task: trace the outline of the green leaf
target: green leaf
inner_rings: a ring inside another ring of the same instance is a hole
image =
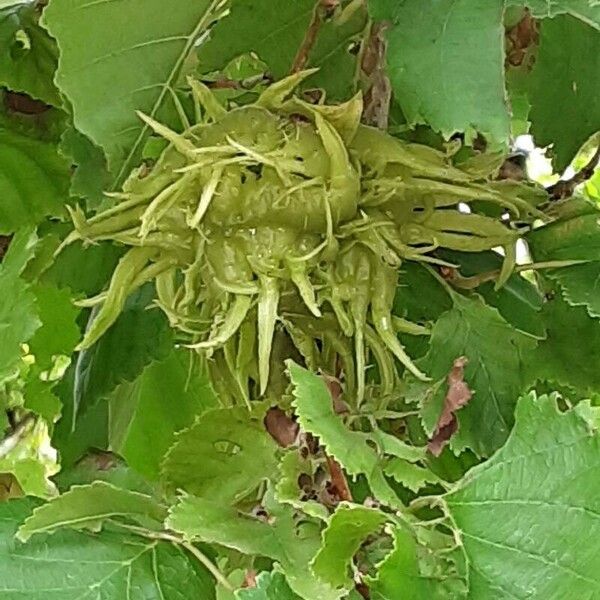
[[[174,441],[175,433],[192,425],[196,416],[208,409],[216,406],[217,399],[207,379],[203,374],[194,372],[191,377],[187,362],[193,358],[188,352],[174,350],[164,361],[151,363],[134,382],[121,384],[110,397],[110,438],[111,448],[125,458],[129,465],[150,479],[157,479],[159,475],[159,466],[167,451]]]
[[[150,522],[162,523],[166,516],[166,510],[150,497],[139,493],[118,488],[106,482],[98,481],[89,485],[72,487],[69,491],[38,507],[33,512],[18,529],[16,537],[25,543],[31,536],[46,533],[53,533],[62,528],[87,529],[98,531],[105,520],[119,518],[130,520],[146,525]]]
[[[30,351],[35,355],[37,364],[44,368],[51,367],[53,355],[70,355],[80,338],[80,332],[77,322],[79,311],[73,304],[71,297],[68,291],[49,286],[36,285],[31,288],[35,295],[38,309],[38,315],[42,324],[31,339],[29,343]]]
[[[60,216],[65,212],[64,207],[68,198],[69,180],[69,165],[59,154],[53,144],[30,138],[8,129],[0,128],[0,234],[9,234],[26,225],[37,225],[45,216]]]
[[[476,291],[484,300],[489,305],[497,309],[500,314],[512,327],[537,338],[543,338],[545,334],[544,325],[541,318],[542,296],[536,286],[519,274],[514,272],[499,290],[495,290],[495,283],[491,281],[485,282],[477,287]],[[446,251],[439,254],[445,259],[460,266],[460,274],[465,277],[501,270],[503,258],[493,251],[473,253],[450,252]]]
[[[472,469],[450,494],[445,496],[445,502],[462,539],[469,566],[470,598],[486,600],[533,597],[542,598],[591,597],[600,587],[600,564],[595,535],[600,507],[600,441],[596,432],[578,413],[577,409],[562,414],[558,411],[555,399],[531,394],[519,400],[516,412],[516,426],[504,447],[487,462]]]
[[[533,230],[527,235],[526,239],[533,257],[537,261],[572,260],[600,260],[600,213],[591,206],[586,214],[578,214],[570,218],[563,218]]]
[[[532,132],[538,146],[552,145],[554,166],[560,173],[567,167],[579,149],[590,136],[600,129],[600,105],[596,100],[600,92],[600,34],[598,30],[572,16],[559,16],[541,23],[540,46],[533,73],[530,96],[531,109],[530,116]],[[600,26],[600,9],[596,8],[598,12],[598,26]]]
[[[0,460],[0,473],[11,473],[17,481],[24,494],[41,498],[47,498],[56,492],[49,480],[45,465],[40,462],[37,458],[27,457],[21,458],[16,455],[13,459],[10,455]]]
[[[101,201],[105,199],[103,192],[110,187],[110,177],[107,170],[106,160],[101,149],[96,146],[83,134],[72,127],[68,127],[62,135],[59,148],[61,153],[71,161],[75,168],[71,181],[70,192],[72,196],[86,199],[88,206],[95,208],[99,206]]]
[[[314,0],[291,0],[279,3],[275,12],[270,0],[233,0],[229,15],[218,23],[212,31],[209,40],[198,50],[199,68],[204,73],[223,69],[233,59],[245,53],[252,52],[268,65],[270,71],[277,80],[290,73],[295,57],[301,46],[312,18],[315,5]],[[307,67],[320,67],[320,72],[308,80],[311,86],[324,88],[333,99],[344,100],[353,92],[353,81],[356,70],[356,57],[348,51],[353,41],[358,38],[365,28],[366,20],[363,10],[359,10],[345,23],[339,23],[335,18],[321,25],[317,39],[309,54]]]
[[[349,591],[354,585],[350,569],[353,558],[363,542],[368,536],[377,532],[387,521],[386,515],[380,510],[359,505],[352,505],[348,503],[341,503],[332,516],[328,526],[323,533],[323,544],[312,563],[312,567],[317,576],[334,587]]]
[[[58,106],[62,104],[58,92],[52,83],[57,61],[57,51],[54,41],[43,28],[38,25],[39,10],[35,3],[19,1],[7,6],[0,4],[0,46],[3,50],[0,56],[0,85],[17,92],[23,92],[48,104]]]
[[[439,477],[433,473],[428,469],[396,457],[389,460],[384,469],[385,474],[389,476],[409,489],[416,493],[429,483],[434,484],[440,481]]]
[[[162,472],[166,480],[176,487],[197,495],[227,503],[238,500],[258,486],[260,482],[273,477],[277,470],[276,444],[267,432],[261,418],[248,412],[244,406],[210,410],[202,414],[193,426],[177,435],[175,443],[169,451],[164,462]]]
[[[477,297],[472,298],[454,295],[454,308],[444,314],[436,323],[432,331],[429,353],[418,361],[419,367],[433,379],[431,383],[413,383],[411,394],[412,399],[420,401],[422,418],[427,433],[432,435],[441,412],[446,392],[446,378],[455,360],[462,356],[467,357],[468,363],[465,369],[465,381],[474,393],[470,402],[457,413],[459,429],[451,441],[451,446],[456,452],[469,447],[481,456],[488,456],[504,443],[513,424],[513,413],[516,399],[525,386],[523,367],[527,353],[535,347],[535,342],[511,327],[500,315],[497,310],[486,305]]]
[[[56,382],[43,381],[40,377],[37,368],[33,375],[28,378],[23,391],[25,399],[24,405],[26,409],[33,411],[40,416],[49,424],[56,422],[60,416],[62,404],[59,398],[53,393],[52,389]]]
[[[114,183],[118,186],[139,160],[149,129],[134,113],[139,110],[161,121],[176,113],[174,103],[175,89],[186,60],[194,45],[210,26],[216,15],[215,11],[222,2],[218,0],[199,0],[195,2],[177,2],[165,10],[163,0],[132,0],[125,2],[90,2],[86,0],[54,0],[44,11],[43,22],[57,42],[61,54],[55,81],[72,105],[74,126],[95,144],[104,149]]]
[[[279,562],[292,590],[303,598],[326,600],[337,600],[343,595],[343,591],[335,590],[325,583],[316,578],[308,568],[309,561],[318,551],[321,539],[319,529],[310,523],[296,524],[293,517],[293,510],[289,507],[273,503],[267,499],[263,506],[271,518],[262,520],[240,511],[226,503],[204,499],[184,494],[176,505],[170,509],[170,514],[166,522],[167,527],[182,534],[188,539],[221,545],[250,556],[255,555],[267,557]]]
[[[600,374],[597,365],[600,360],[600,321],[590,318],[584,307],[572,307],[563,299],[558,290],[544,303],[543,316],[546,322],[547,336],[528,358],[527,369],[532,382],[538,380],[553,382],[572,388],[585,394],[596,393],[600,388]]]
[[[308,476],[314,479],[317,471],[317,466],[310,456],[304,458],[299,450],[292,449],[283,456],[279,465],[279,477],[276,485],[275,492],[276,498],[279,502],[289,504],[295,508],[309,515],[327,522],[329,516],[329,512],[325,506],[316,500],[303,500],[304,492],[299,485],[299,481],[302,476]]]
[[[15,529],[37,504],[26,499],[0,503],[0,595],[7,600],[46,600],[52,597],[63,600],[76,600],[89,596],[92,589],[95,598],[106,600],[120,598],[134,600],[179,600],[183,597],[215,600],[214,585],[211,576],[196,560],[169,542],[154,541],[126,534],[105,531],[99,534],[71,531],[58,532],[52,536],[37,537],[25,544],[14,539]]]
[[[77,371],[75,390],[75,401],[76,417],[84,413],[101,399],[107,398],[121,382],[133,381],[151,361],[165,358],[173,348],[172,331],[164,314],[156,308],[148,309],[154,293],[152,286],[145,286],[135,293],[129,298],[123,311],[112,327],[90,348],[81,352],[78,356],[76,367]]]
[[[589,263],[553,270],[546,273],[547,277],[558,282],[559,282],[564,298],[571,306],[585,306],[590,316],[600,318],[600,261],[596,261]]]
[[[586,306],[591,317],[600,317],[600,296],[597,291],[600,280],[600,212],[593,211],[586,214],[560,219],[533,231],[528,235],[527,240],[532,254],[537,261],[560,260],[590,260],[588,263],[578,264],[545,271],[545,275],[551,280],[559,282],[564,299],[573,306]]]
[[[507,0],[507,6],[526,6],[536,18],[556,17],[557,15],[568,14],[583,21],[593,26],[600,28],[600,9],[594,0]]]
[[[373,492],[379,501],[395,506],[399,504],[399,500],[385,479],[382,467],[382,459],[373,446],[386,453],[405,452],[409,454],[419,450],[409,446],[390,435],[380,432],[371,435],[349,430],[334,410],[332,400],[324,380],[288,359],[286,363],[294,389],[294,399],[292,403],[302,429],[317,436],[329,455],[333,456],[351,476],[365,475]]]
[[[444,598],[448,599],[461,597],[460,593],[453,596],[444,592],[444,583],[428,575],[419,559],[420,548],[413,534],[404,528],[398,526],[393,529],[394,549],[378,566],[376,577],[366,577],[372,600],[394,600],[398,598],[405,600],[439,599]]]
[[[392,25],[387,31],[388,44],[387,57],[389,75],[395,95],[410,125],[425,123],[449,137],[456,132],[481,133],[495,142],[507,143],[510,127],[510,121],[505,98],[504,79],[503,18],[504,0],[489,0],[485,2],[473,2],[469,0],[372,0],[369,4],[374,19],[390,21]]]
[[[40,280],[45,283],[51,283],[60,288],[69,288],[76,296],[93,296],[102,291],[113,272],[118,260],[122,254],[122,249],[108,243],[95,244],[84,248],[81,244],[76,243],[63,249],[59,255],[53,260],[51,264],[40,276]],[[58,247],[58,242],[53,251]]]
[[[38,317],[35,302],[35,297],[26,284],[13,269],[9,270],[4,266],[0,266],[0,290],[5,290],[0,297],[0,382],[10,374],[21,357],[21,345],[30,339],[41,324]]]
[[[284,577],[281,573],[273,572],[261,572],[256,579],[256,587],[247,589],[241,589],[236,592],[236,598],[240,600],[301,600],[299,596],[292,592]]]

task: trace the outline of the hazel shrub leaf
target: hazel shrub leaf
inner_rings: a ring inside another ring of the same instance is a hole
[[[54,597],[63,600],[75,600],[84,597],[94,590],[95,597],[104,600],[111,600],[115,598],[177,600],[183,597],[215,600],[214,580],[198,561],[170,542],[151,540],[117,531],[105,531],[95,534],[82,531],[61,531],[49,536],[44,535],[36,536],[25,544],[15,539],[15,529],[39,504],[28,499],[20,499],[0,504],[0,595],[9,600],[17,600],[24,597],[33,600],[40,600]]]
[[[515,426],[505,446],[488,461],[472,469],[444,499],[453,521],[458,528],[468,561],[470,598],[486,600],[505,598],[584,596],[600,589],[600,565],[594,538],[599,510],[600,439],[596,430],[586,419],[584,410],[576,408],[561,414],[554,397],[537,397],[532,393],[521,398],[517,405]]]
[[[166,13],[161,0],[128,0],[124,2],[90,2],[86,0],[58,0],[51,3],[44,11],[43,23],[57,42],[60,54],[55,82],[71,103],[75,127],[105,152],[113,182],[119,184],[138,162],[150,131],[148,126],[136,116],[136,109],[154,118],[172,119],[179,101],[175,90],[187,59],[195,44],[206,31],[218,13],[219,0],[201,0],[197,2],[175,2]],[[140,68],[139,64],[152,65],[152,68]]]
[[[174,445],[169,449],[162,466],[162,475],[167,482],[175,487],[204,498],[220,501],[225,504],[238,500],[258,486],[262,481],[272,478],[277,471],[277,446],[265,429],[261,417],[250,413],[245,407],[215,408],[204,412],[191,427],[177,434]]]
[[[18,529],[17,536],[24,543],[31,537],[38,534],[51,533],[64,528],[99,530],[105,520],[118,518],[129,520],[146,525],[153,522],[159,526],[166,516],[166,510],[151,497],[140,493],[118,488],[107,482],[97,481],[89,485],[74,486],[67,492],[36,508]]]
[[[488,306],[478,297],[470,298],[454,294],[454,307],[440,318],[433,327],[428,353],[417,363],[432,379],[431,383],[410,382],[409,397],[420,402],[423,423],[428,434],[433,433],[441,413],[446,392],[446,378],[457,358],[465,356],[467,360],[463,377],[473,394],[469,403],[457,412],[459,426],[449,445],[455,452],[469,447],[481,456],[488,456],[504,443],[512,427],[514,406],[518,396],[525,388],[527,381],[524,367],[527,355],[536,345],[535,341],[514,329],[501,317],[497,310]]]
[[[508,141],[510,122],[504,87],[503,0],[492,0],[482,3],[465,0],[409,0],[400,3],[393,0],[372,0],[369,4],[373,19],[391,22],[387,35],[388,43],[387,58],[388,72],[396,98],[410,126],[425,123],[449,137],[456,132],[480,133],[497,143],[504,144]]]

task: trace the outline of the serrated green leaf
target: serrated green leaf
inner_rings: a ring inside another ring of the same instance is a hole
[[[333,589],[328,585],[314,577],[308,566],[310,559],[314,557],[320,547],[320,530],[308,522],[302,526],[296,524],[292,508],[266,500],[264,506],[270,517],[268,520],[262,520],[242,512],[224,503],[200,498],[185,494],[171,510],[165,525],[169,528],[178,532],[188,539],[212,543],[234,549],[243,554],[265,556],[278,562],[292,590],[303,598],[317,598],[321,600],[338,600],[343,593]]]
[[[543,299],[539,290],[529,281],[517,273],[513,273],[500,289],[495,290],[495,282],[489,281],[479,285],[476,289],[477,294],[481,295],[487,304],[497,309],[501,316],[513,327],[536,338],[543,338],[545,334],[544,325],[541,316],[542,303]],[[501,270],[503,258],[493,251],[476,253],[444,252],[440,255],[449,262],[459,265],[460,274],[465,277]]]
[[[37,315],[34,295],[29,289],[26,283],[12,270],[0,267],[0,290],[5,290],[0,297],[0,382],[10,374],[21,357],[21,345],[29,340],[41,324]]]
[[[58,420],[61,412],[62,404],[59,398],[51,391],[56,382],[43,381],[39,376],[36,369],[33,376],[29,377],[25,385],[23,392],[25,400],[24,407],[34,412],[40,416],[49,424],[51,424]]]
[[[597,261],[584,264],[553,270],[546,273],[547,277],[559,283],[565,300],[572,306],[585,306],[588,312],[591,317],[600,318],[600,261]]]
[[[196,560],[171,543],[154,541],[126,534],[106,531],[95,535],[83,532],[63,531],[50,536],[37,537],[25,544],[14,539],[15,530],[37,504],[26,499],[7,502],[0,504],[0,595],[7,600],[46,600],[53,598],[64,600],[76,600],[89,596],[91,589],[98,600],[128,599],[133,600],[179,600],[183,597],[215,600],[213,579]]]
[[[600,93],[600,34],[598,30],[574,17],[564,15],[541,23],[540,46],[532,76],[530,96],[531,109],[530,113],[531,129],[538,146],[553,146],[553,161],[556,169],[561,172],[567,167],[579,149],[591,135],[600,130],[600,106],[596,99]],[[596,7],[598,15],[597,27],[600,27],[600,8]]]
[[[121,384],[110,397],[110,447],[125,458],[130,466],[151,479],[158,479],[160,463],[174,440],[175,433],[192,425],[196,416],[217,405],[217,399],[206,377],[195,369],[191,374],[188,362],[192,358],[189,353],[175,350],[163,361],[150,364],[134,382]]]
[[[510,121],[505,98],[504,79],[503,18],[504,0],[489,0],[485,2],[473,2],[469,0],[408,0],[400,3],[394,0],[370,0],[369,5],[373,18],[393,23],[387,32],[388,43],[387,60],[389,74],[395,95],[410,125],[425,123],[448,137],[456,132],[481,133],[495,142],[506,143],[509,135]]]
[[[172,331],[164,314],[156,308],[148,309],[154,293],[152,286],[145,286],[130,296],[123,311],[116,321],[97,343],[79,354],[76,365],[75,400],[76,418],[83,414],[100,400],[108,397],[120,383],[134,380],[148,364],[157,359],[161,360],[171,352],[173,345]]]
[[[101,149],[94,145],[84,134],[72,127],[68,127],[62,135],[59,147],[61,153],[68,158],[75,167],[71,182],[70,192],[72,196],[86,199],[88,207],[97,208],[101,201],[105,199],[103,192],[110,187],[110,177],[107,170],[106,160]]]
[[[600,442],[597,432],[574,410],[561,414],[554,399],[531,394],[520,399],[517,406],[515,427],[505,446],[490,460],[471,470],[452,492],[445,496],[447,507],[460,532],[469,567],[470,598],[486,600],[534,597],[542,598],[593,597],[600,586],[600,557],[596,551],[595,535],[600,504]]]
[[[433,379],[431,383],[414,383],[410,394],[413,399],[420,401],[422,419],[428,434],[432,434],[440,416],[447,387],[446,378],[455,360],[462,356],[467,357],[468,363],[465,369],[465,381],[474,393],[469,403],[457,412],[459,429],[451,441],[451,446],[456,452],[469,447],[481,456],[488,456],[504,443],[513,424],[513,413],[516,399],[526,385],[524,366],[526,353],[535,348],[535,342],[511,327],[496,310],[486,305],[477,297],[470,298],[454,295],[454,307],[436,322],[432,332],[429,353],[418,361],[419,367]]]
[[[30,351],[36,356],[36,364],[43,368],[51,367],[53,355],[70,355],[79,340],[81,335],[77,322],[79,311],[73,304],[71,297],[68,291],[49,286],[36,285],[31,288],[35,295],[39,318],[42,324],[31,339],[29,343]]]
[[[382,452],[389,452],[397,442],[401,447],[395,450],[411,452],[418,451],[387,434],[380,432],[370,435],[348,429],[334,411],[331,397],[325,383],[321,378],[296,364],[289,359],[286,363],[294,389],[294,399],[292,403],[300,424],[304,431],[309,432],[316,436],[329,454],[335,458],[351,476],[365,475],[373,492],[381,502],[394,506],[399,504],[399,500],[385,479],[382,467],[382,458],[374,447],[375,445]],[[386,444],[391,448],[386,448]]]
[[[577,214],[573,217],[560,219],[530,232],[526,237],[531,252],[535,261],[576,260],[600,260],[600,213],[591,206],[585,214]]]
[[[81,244],[76,243],[65,248],[39,276],[40,280],[44,283],[49,283],[61,288],[69,288],[76,296],[94,296],[103,290],[110,278],[119,259],[123,254],[122,249],[108,243],[95,244],[84,248]],[[57,249],[60,242],[57,238],[56,247],[52,249],[52,254]]]
[[[270,71],[277,80],[290,73],[295,57],[301,46],[312,18],[315,5],[314,0],[291,0],[279,3],[275,11],[270,0],[233,0],[229,16],[220,21],[211,32],[209,40],[198,49],[199,69],[204,73],[223,69],[233,59],[248,52],[253,52],[268,65]],[[333,19],[321,25],[318,35],[308,57],[307,67],[317,67],[321,70],[309,79],[310,86],[324,88],[332,99],[345,100],[352,94],[357,58],[348,51],[353,40],[357,39],[365,28],[366,22],[364,11],[359,9],[348,22],[340,23]]]
[[[48,480],[48,476],[45,466],[40,461],[35,458],[28,457],[22,458],[8,456],[0,460],[0,473],[9,473],[13,475],[17,481],[23,493],[29,496],[35,496],[41,498],[49,498],[55,490]]]
[[[416,493],[429,483],[434,484],[440,481],[439,477],[433,473],[428,469],[396,457],[389,460],[384,469],[385,474],[393,478],[396,482],[400,483],[412,491]]]
[[[348,591],[354,586],[353,579],[350,569],[353,557],[368,536],[377,532],[387,521],[386,515],[380,510],[359,505],[353,505],[343,502],[336,510],[323,534],[323,543],[312,563],[312,569],[322,580],[337,588],[342,588]]]
[[[139,110],[163,122],[177,113],[174,104],[175,89],[184,64],[194,45],[212,23],[221,2],[217,0],[199,0],[195,2],[176,2],[165,12],[163,0],[129,0],[125,2],[90,2],[86,0],[54,0],[44,11],[43,22],[57,42],[61,54],[55,82],[71,103],[75,127],[105,151],[114,183],[119,184],[140,159],[144,143],[149,133],[149,127],[137,117],[135,111]],[[139,68],[149,64],[152,68]]]
[[[572,307],[562,298],[559,289],[545,303],[542,315],[546,322],[547,336],[528,358],[527,370],[531,382],[538,380],[558,383],[576,390],[584,394],[596,393],[600,388],[600,373],[596,367],[600,359],[600,321],[590,318],[584,307]]]
[[[413,534],[406,529],[396,526],[393,531],[394,543],[394,549],[378,566],[376,576],[366,577],[372,600],[395,600],[400,597],[404,600],[435,600],[460,598],[461,594],[451,595],[445,590],[443,581],[427,575],[419,558],[419,547]]]
[[[68,198],[69,180],[69,165],[58,153],[54,144],[37,140],[7,129],[0,128],[0,234],[9,234],[22,227],[29,225],[37,225],[45,216],[59,216],[65,213],[65,203]]]
[[[91,408],[78,419],[74,420],[74,379],[75,367],[73,362],[61,380],[57,384],[53,391],[59,399],[62,405],[62,417],[56,424],[52,433],[52,446],[58,450],[62,469],[68,469],[91,448],[102,449],[107,449],[109,444],[108,437],[108,402],[101,401]]]
[[[241,600],[302,600],[289,587],[284,577],[281,573],[273,572],[261,572],[256,579],[256,587],[247,589],[241,589],[237,591],[235,597]]]
[[[552,18],[564,14],[568,14],[600,29],[600,8],[594,0],[506,0],[507,6],[526,6],[535,18]]]
[[[3,50],[0,56],[0,85],[14,91],[23,92],[50,105],[61,106],[61,101],[58,92],[53,84],[53,78],[57,62],[57,50],[54,41],[43,28],[38,25],[39,11],[35,3],[29,2],[13,2],[7,6],[0,4],[0,46]]]
[[[172,485],[196,495],[226,503],[239,499],[258,486],[260,482],[273,477],[277,470],[276,444],[266,431],[261,417],[252,414],[244,407],[233,407],[207,411],[201,415],[193,426],[179,434],[164,460],[162,471],[164,478]]]
[[[166,517],[166,509],[161,506],[151,497],[135,492],[119,488],[102,481],[97,481],[89,485],[74,486],[67,492],[36,508],[18,529],[17,538],[24,542],[34,535],[53,533],[64,528],[99,530],[105,520],[116,518],[134,521],[146,525],[150,522],[161,523]]]

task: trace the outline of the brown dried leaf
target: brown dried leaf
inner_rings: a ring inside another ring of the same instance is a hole
[[[428,450],[435,456],[439,456],[451,437],[458,429],[458,422],[455,413],[469,402],[472,396],[472,392],[464,380],[464,368],[469,361],[465,356],[461,356],[454,361],[453,366],[447,377],[447,382],[448,388],[444,402],[443,408],[437,423],[436,429],[428,444]]]
[[[299,430],[298,424],[281,409],[278,407],[271,407],[267,412],[264,420],[264,424],[267,431],[276,442],[283,448],[293,445],[297,441]]]

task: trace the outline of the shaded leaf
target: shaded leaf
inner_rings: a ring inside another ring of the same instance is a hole
[[[58,153],[53,144],[31,138],[7,129],[0,128],[0,234],[7,234],[27,225],[37,225],[45,216],[59,216],[65,213],[64,206],[68,197],[69,179],[69,166]]]
[[[86,596],[93,590],[96,598],[103,600],[126,598],[133,600],[179,600],[183,597],[213,600],[215,596],[213,583],[210,575],[197,561],[169,542],[158,542],[126,534],[106,531],[95,535],[83,532],[63,531],[50,536],[37,537],[25,544],[14,539],[15,530],[37,504],[25,499],[0,503],[0,595],[9,600],[46,600],[50,598],[65,600],[76,600]]]
[[[166,510],[150,497],[137,492],[121,489],[105,482],[98,481],[86,486],[74,486],[67,492],[36,508],[18,529],[16,537],[25,543],[31,536],[47,533],[53,533],[62,528],[86,529],[99,530],[106,519],[122,518],[146,525],[151,522],[162,523],[166,515]]]
[[[450,494],[445,496],[445,502],[460,533],[469,565],[470,598],[490,600],[495,599],[537,597],[584,597],[600,587],[600,558],[595,550],[595,535],[600,494],[600,442],[597,434],[576,409],[563,414],[558,411],[555,399],[531,394],[519,400],[516,412],[516,425],[505,446],[490,460],[472,469]]]
[[[62,104],[58,92],[52,82],[57,62],[57,50],[54,41],[43,28],[38,25],[39,10],[34,2],[26,2],[14,2],[8,6],[0,5],[0,46],[3,50],[0,54],[0,84],[11,90],[25,93],[48,104],[58,106]]]
[[[510,121],[505,98],[503,63],[504,59],[502,18],[504,6],[503,0],[491,0],[481,3],[464,0],[407,0],[400,3],[393,0],[372,0],[369,4],[373,19],[392,22],[387,32],[388,44],[387,58],[389,75],[395,95],[410,125],[425,123],[446,136],[459,132],[479,132],[497,142],[507,143]]]
[[[118,319],[100,339],[90,348],[79,353],[76,364],[75,399],[75,417],[78,418],[102,399],[107,398],[123,381],[133,381],[149,363],[156,359],[163,359],[169,354],[173,346],[171,329],[163,312],[155,308],[148,310],[153,294],[153,286],[145,286],[131,295]]]
[[[290,74],[296,54],[301,46],[312,18],[315,5],[314,0],[291,0],[279,3],[275,12],[270,0],[233,0],[230,13],[215,26],[208,41],[198,49],[199,69],[204,73],[223,69],[232,59],[251,51],[267,64],[276,80]],[[358,10],[346,23],[340,23],[334,18],[321,25],[314,45],[309,52],[307,67],[319,67],[320,71],[308,80],[311,87],[323,87],[333,99],[344,100],[352,93],[357,58],[348,51],[352,42],[359,37],[365,27],[366,22],[364,11]]]
[[[57,42],[61,54],[55,82],[71,103],[75,127],[106,152],[110,172],[114,182],[119,184],[140,159],[144,143],[149,133],[148,126],[137,118],[135,111],[139,110],[163,122],[176,113],[174,106],[175,87],[185,62],[195,43],[208,28],[215,16],[219,0],[200,0],[196,2],[175,2],[166,13],[162,0],[129,0],[125,2],[90,2],[86,0],[53,0],[44,12],[43,22]],[[153,65],[143,69],[138,65]]]
[[[511,327],[496,310],[486,305],[477,297],[470,298],[454,295],[454,308],[444,314],[435,324],[430,340],[430,349],[426,356],[418,361],[419,367],[433,379],[430,383],[410,382],[409,398],[420,401],[422,419],[427,432],[430,436],[435,429],[443,404],[446,392],[446,377],[456,359],[464,355],[469,360],[465,370],[465,380],[473,394],[472,400],[458,414],[459,428],[450,445],[453,450],[458,451],[468,447],[480,455],[489,455],[503,444],[512,426],[516,399],[526,385],[525,361],[526,353],[535,348],[535,342]]]
[[[217,401],[214,392],[205,376],[195,370],[191,375],[187,363],[192,358],[188,353],[174,350],[164,361],[153,363],[146,367],[139,377],[131,383],[121,384],[110,397],[110,447],[123,456],[132,467],[150,479],[157,479],[159,475],[159,466],[175,437],[175,433],[193,424],[195,418],[207,409],[216,407]]]
[[[289,587],[284,577],[281,573],[273,572],[262,572],[256,577],[256,588],[241,589],[236,592],[236,597],[240,600],[300,600],[300,597],[295,594]]]
[[[251,516],[223,503],[196,497],[185,494],[171,510],[166,523],[169,528],[182,534],[188,539],[214,543],[237,550],[243,554],[265,556],[279,563],[293,591],[304,598],[318,598],[322,600],[337,600],[344,594],[314,577],[308,566],[309,561],[317,553],[320,543],[319,529],[307,523],[303,526],[297,526],[293,518],[293,511],[290,507],[274,504],[267,499],[264,507],[270,517],[264,520]]]
[[[545,303],[543,313],[547,330],[547,338],[538,345],[534,352],[529,355],[527,363],[527,372],[532,382],[539,380],[557,383],[579,391],[584,394],[596,393],[600,388],[600,373],[596,367],[600,359],[600,321],[590,318],[584,307],[572,307],[562,298],[559,289]]]
[[[70,295],[68,291],[49,286],[36,285],[31,289],[35,295],[39,318],[42,324],[29,342],[30,350],[36,357],[36,363],[45,369],[52,365],[52,357],[60,354],[67,355],[71,354],[81,335],[76,321],[80,310],[74,306]]]
[[[355,586],[350,568],[353,557],[368,536],[377,532],[387,521],[386,515],[379,510],[359,505],[353,505],[346,503],[342,503],[333,514],[327,527],[323,533],[323,543],[312,563],[313,571],[323,580],[337,588],[342,588],[348,591]]]
[[[579,149],[590,136],[600,129],[600,105],[596,100],[600,92],[600,82],[598,76],[600,69],[600,35],[597,29],[571,16],[559,16],[545,21],[541,24],[540,46],[533,73],[530,95],[531,109],[530,113],[531,129],[538,146],[552,145],[554,167],[561,172],[567,167]],[[600,28],[600,9],[596,6],[597,24]]]
[[[192,427],[180,433],[167,455],[163,464],[162,473],[165,479],[175,487],[183,489],[193,494],[220,501],[225,504],[239,499],[258,486],[260,482],[272,477],[277,469],[276,444],[265,430],[261,418],[248,412],[244,406],[231,408],[215,409],[203,413]]]

